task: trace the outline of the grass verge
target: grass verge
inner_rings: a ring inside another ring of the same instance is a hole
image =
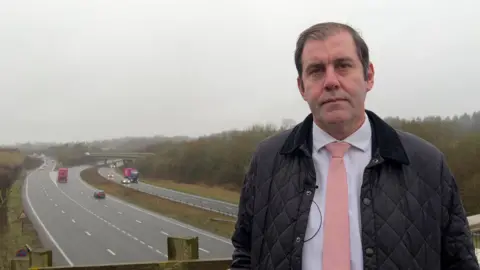
[[[21,220],[18,219],[23,210],[22,199],[22,185],[26,176],[22,173],[21,178],[14,182],[11,188],[12,189],[8,196],[8,221],[9,219],[8,230],[2,235],[0,235],[0,269],[9,269],[10,265],[10,260],[15,256],[15,252],[26,244],[27,244],[34,248],[43,247],[34,228],[27,216],[23,221],[23,226]]]
[[[234,229],[234,222],[226,222],[235,220],[226,216],[168,200],[125,187],[120,184],[107,180],[99,174],[96,167],[81,171],[81,177],[84,181],[98,189],[104,190],[108,194],[112,195],[118,198],[146,209],[191,225],[198,228],[203,229],[224,237],[230,238]]]
[[[240,192],[229,190],[221,187],[215,186],[210,186],[203,184],[194,184],[180,183],[172,180],[150,179],[143,179],[142,177],[141,181],[152,185],[173,190],[195,195],[227,202],[235,204],[239,203],[240,196]],[[122,175],[124,173],[120,170],[117,170],[118,173]]]
[[[148,179],[142,179],[142,182],[161,187],[178,191],[191,194],[223,201],[228,202],[235,204],[239,204],[240,193],[222,188],[222,187],[211,186],[200,184],[191,184],[179,183],[172,180]]]

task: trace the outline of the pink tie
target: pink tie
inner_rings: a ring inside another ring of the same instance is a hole
[[[326,149],[330,152],[332,157],[330,163],[327,181],[326,198],[326,202],[324,218],[324,232],[323,255],[323,270],[350,270],[350,243],[349,216],[347,176],[343,156],[350,146],[348,143],[340,142],[335,142],[326,145]]]

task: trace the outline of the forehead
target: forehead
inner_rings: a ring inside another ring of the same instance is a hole
[[[315,62],[329,62],[335,59],[340,58],[350,58],[354,60],[359,60],[356,51],[356,47],[353,39],[350,34],[344,31],[341,31],[330,36],[323,40],[319,40],[311,39],[306,42],[302,55],[302,61],[304,65],[308,65],[308,63]]]

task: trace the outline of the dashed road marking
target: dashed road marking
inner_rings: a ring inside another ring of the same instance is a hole
[[[85,234],[89,236],[91,236],[91,234],[87,231],[85,231]]]
[[[111,255],[115,256],[116,255],[112,250],[108,249],[107,250]]]
[[[211,252],[207,250],[202,248],[200,248],[198,249],[206,253],[210,253]]]

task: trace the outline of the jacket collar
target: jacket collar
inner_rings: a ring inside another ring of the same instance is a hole
[[[396,130],[389,125],[373,112],[366,110],[367,118],[368,116],[372,130],[372,157],[376,152],[383,158],[392,160],[403,164],[408,165],[409,161],[407,155]],[[307,156],[311,156],[312,152],[312,135],[313,115],[309,114],[303,121],[294,127],[280,150],[280,154],[286,155],[294,153],[299,150],[306,154]]]

